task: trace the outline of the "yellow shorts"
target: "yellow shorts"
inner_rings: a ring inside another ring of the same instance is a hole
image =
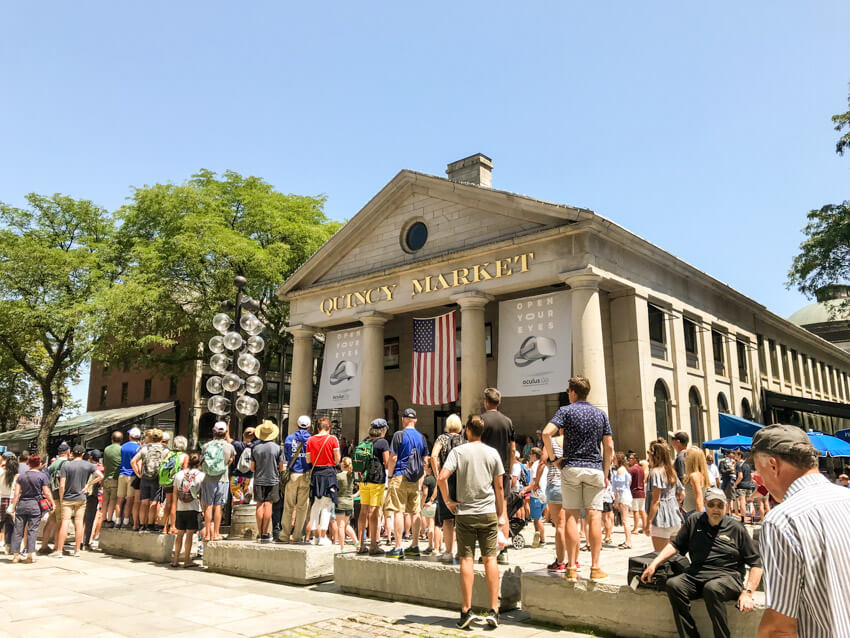
[[[371,506],[382,507],[384,500],[385,488],[384,484],[370,483],[360,483],[360,498],[361,506]]]
[[[390,479],[386,498],[385,511],[392,512],[402,512],[414,515],[419,513],[420,509],[420,493],[419,482],[408,482],[401,474]]]

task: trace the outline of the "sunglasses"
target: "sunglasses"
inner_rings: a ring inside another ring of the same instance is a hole
[[[712,501],[707,503],[706,502],[706,507],[709,508],[724,509],[726,504],[721,501]]]

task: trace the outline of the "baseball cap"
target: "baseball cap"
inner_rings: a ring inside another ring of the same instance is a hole
[[[705,502],[713,500],[720,500],[725,503],[727,499],[724,492],[720,489],[716,487],[711,487],[706,489],[704,493],[704,498]]]
[[[59,444],[58,448],[58,452],[61,453],[66,452],[71,450],[70,446],[67,442],[63,442]]]
[[[788,455],[795,449],[803,447],[816,451],[805,431],[799,427],[791,425],[773,424],[760,429],[753,438],[749,454],[762,453],[775,453]]]
[[[382,418],[375,418],[370,424],[370,428],[388,428],[388,424],[386,420]]]
[[[213,431],[218,433],[222,433],[226,432],[227,428],[226,422],[222,421],[218,421],[214,424]]]
[[[402,417],[405,418],[417,418],[417,415],[415,411],[411,408],[406,408],[402,413]]]
[[[93,458],[98,460],[102,458],[102,454],[100,450],[96,449],[94,449],[89,451],[89,455]]]
[[[73,450],[73,454],[76,455],[81,455],[85,454],[86,450],[84,446],[80,444],[78,444],[74,446]]]
[[[306,415],[298,416],[297,424],[299,428],[309,428],[311,425],[311,421],[310,417]]]
[[[133,439],[137,439],[141,437],[141,431],[138,427],[134,427],[129,430],[128,435],[129,437]]]

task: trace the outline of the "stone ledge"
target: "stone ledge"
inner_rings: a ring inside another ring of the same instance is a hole
[[[670,602],[663,592],[642,588],[634,591],[628,586],[605,583],[595,583],[585,580],[570,583],[561,576],[542,571],[522,573],[522,607],[534,621],[574,629],[587,628],[629,638],[678,638]],[[764,609],[762,596],[757,596],[756,605],[752,612],[743,614],[737,610],[734,602],[728,603],[727,615],[732,636],[755,636]],[[700,601],[693,601],[692,612],[701,634],[707,636],[714,635],[704,604]]]
[[[354,554],[337,554],[334,561],[334,580],[343,592],[395,601],[400,601],[452,609],[458,608],[460,604],[460,583],[459,566],[446,565],[433,559],[407,559],[403,560],[362,556]],[[500,609],[504,611],[516,608],[520,600],[521,587],[519,567],[499,566],[500,576]],[[476,562],[473,585],[472,606],[478,608],[489,608],[489,602],[483,566]]]
[[[157,563],[166,563],[172,561],[175,541],[175,536],[168,534],[142,533],[126,530],[106,528],[101,528],[98,544],[100,551],[108,554],[150,561]]]
[[[338,552],[338,546],[321,547],[309,545],[261,544],[256,541],[227,540],[206,543],[204,549],[204,564],[210,571],[257,579],[289,584],[303,585],[333,580],[334,576],[334,554]]]

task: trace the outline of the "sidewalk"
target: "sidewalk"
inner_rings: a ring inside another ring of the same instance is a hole
[[[127,637],[166,638],[221,638],[237,636],[406,636],[487,636],[509,638],[578,637],[588,635],[556,631],[523,623],[528,616],[519,610],[502,615],[502,626],[492,631],[477,626],[473,631],[458,631],[454,625],[459,612],[407,604],[374,600],[341,594],[332,582],[308,587],[294,587],[194,570],[179,569],[95,553],[85,553],[79,558],[66,557],[55,559],[40,557],[36,565],[11,565],[11,557],[0,557],[0,635],[19,637],[67,632],[87,638]]]

